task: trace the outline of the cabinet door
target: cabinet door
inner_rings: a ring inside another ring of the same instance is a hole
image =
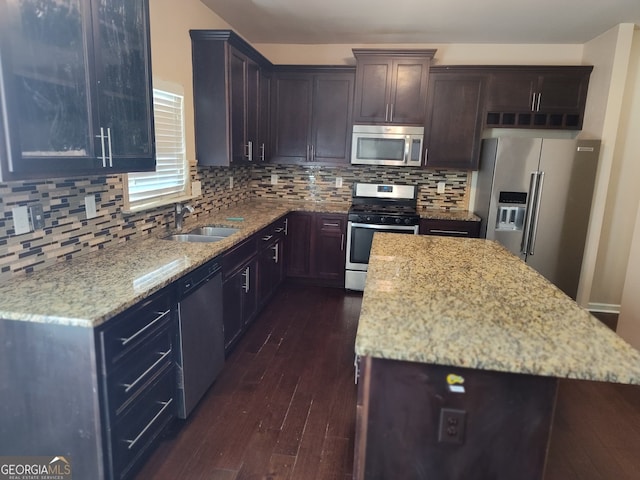
[[[0,154],[4,171],[1,179],[7,180],[32,177],[51,171],[52,157],[55,165],[68,172],[78,169],[90,169],[99,166],[94,156],[94,143],[92,126],[96,119],[91,106],[92,98],[88,43],[84,40],[91,34],[90,3],[81,0],[45,1],[38,11],[33,3],[23,0],[12,2],[0,2],[0,106],[6,113],[0,117],[0,136],[6,133]]]
[[[491,74],[488,89],[486,102],[488,110],[507,111],[533,111],[535,106],[533,96],[537,89],[538,77],[538,73],[528,72],[501,72]]]
[[[425,125],[425,167],[476,169],[478,165],[481,136],[485,78],[482,76],[464,73],[435,73],[430,74],[427,110],[427,117]]]
[[[385,57],[359,57],[357,60],[355,101],[354,122],[359,122],[366,123],[370,122],[383,123],[388,120],[389,110],[389,102],[393,67],[391,58]]]
[[[109,132],[105,147],[112,157],[112,166],[117,169],[125,169],[129,171],[154,169],[155,165],[149,40],[148,35],[148,8],[146,0],[98,0],[94,28],[95,57],[98,100],[100,118],[97,127]],[[97,152],[102,152],[102,138],[94,137]]]
[[[257,151],[256,163],[261,163],[270,161],[271,157],[271,123],[270,119],[272,100],[271,101],[272,77],[270,73],[261,68],[259,76],[259,91],[258,114],[258,128]]]
[[[389,102],[389,122],[404,125],[411,124],[422,125],[425,117],[429,68],[430,60],[426,59],[394,59],[393,64]]]
[[[346,215],[340,215],[318,214],[316,217],[315,230],[313,238],[313,269],[314,277],[320,280],[334,283],[340,286],[344,286],[345,264],[345,255]]]
[[[311,116],[313,85],[313,76],[298,74],[277,74],[274,80],[273,135],[274,142],[273,147],[273,161],[280,163],[299,163],[306,162],[310,154],[309,145],[311,125]]]
[[[309,277],[311,273],[310,241],[312,233],[313,223],[313,213],[295,212],[289,215],[288,230],[285,253],[286,257],[286,271],[288,276],[299,277]]]
[[[253,162],[257,155],[258,119],[258,98],[259,66],[243,54],[230,47],[229,52],[230,113],[231,123],[231,159],[233,163],[246,163]]]
[[[224,335],[225,353],[229,350],[237,339],[242,331],[244,323],[242,312],[243,299],[244,295],[243,288],[244,283],[243,270],[240,270],[232,276],[226,279],[223,285],[223,313]]]
[[[565,71],[555,73],[546,73],[540,77],[538,90],[540,95],[539,111],[548,112],[560,112],[562,113],[583,111],[585,107],[588,85],[590,74],[588,71]]]
[[[310,160],[317,163],[334,164],[349,164],[350,150],[353,96],[354,74],[350,73],[339,73],[334,74],[319,74],[314,77],[313,88],[311,138],[311,149]]]

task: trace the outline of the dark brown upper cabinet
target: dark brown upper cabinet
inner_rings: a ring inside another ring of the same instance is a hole
[[[484,68],[489,77],[487,93],[485,122],[487,127],[558,129],[578,130],[582,128],[588,85],[593,66],[568,66],[556,67],[534,66],[499,66]]]
[[[470,170],[477,169],[482,131],[482,122],[486,80],[487,77],[476,68],[439,66],[431,67],[428,92],[427,113],[425,124],[425,139],[424,167],[465,169]]]
[[[87,0],[67,5],[53,0],[38,2],[24,0],[0,2],[0,181],[151,170],[155,169],[155,150],[153,125],[148,0]]]
[[[240,37],[230,30],[191,30],[194,98],[196,157],[200,165],[211,166],[224,166],[264,162],[267,148],[264,131],[267,127],[263,123],[269,108],[264,102],[270,99],[263,94],[262,82],[268,81],[268,70],[272,67],[268,61]]]
[[[272,102],[272,138],[271,163],[319,164],[333,165],[349,163],[354,82],[355,74],[353,67],[302,67],[284,66],[276,68],[273,79]]]
[[[429,70],[430,64],[435,52],[435,49],[419,50],[404,50],[352,49],[356,59],[356,82],[354,112],[354,123],[423,125],[425,116]]]

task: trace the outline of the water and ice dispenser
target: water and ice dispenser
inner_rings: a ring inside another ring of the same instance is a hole
[[[526,210],[527,192],[513,192],[501,191],[499,194],[498,207],[495,230],[523,230]]]

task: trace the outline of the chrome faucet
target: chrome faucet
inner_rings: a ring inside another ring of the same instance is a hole
[[[179,202],[175,204],[175,228],[177,231],[181,231],[183,226],[183,220],[187,213],[193,213],[194,209],[192,206],[187,204],[183,205],[183,204]]]

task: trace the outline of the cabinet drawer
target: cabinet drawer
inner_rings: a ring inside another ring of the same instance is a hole
[[[175,393],[175,369],[173,365],[169,364],[159,378],[145,393],[116,423],[111,442],[114,469],[116,473],[115,478],[125,478],[129,472],[143,456],[146,450],[169,422],[174,418],[176,409]]]
[[[174,333],[168,326],[159,330],[142,345],[127,355],[127,362],[115,370],[108,378],[108,386],[110,411],[115,419],[127,406],[152,380],[158,373],[166,368],[167,364],[171,364],[173,360],[172,338]]]
[[[229,251],[224,253],[222,258],[223,272],[225,279],[232,275],[239,268],[244,267],[252,257],[256,255],[256,236],[254,235]]]
[[[317,225],[318,231],[323,232],[333,231],[336,232],[345,232],[345,219],[343,215],[324,215],[322,214],[317,216]]]
[[[465,238],[475,238],[479,237],[480,226],[480,222],[475,221],[453,220],[427,220],[429,219],[420,221],[420,234],[427,235],[449,236]]]
[[[171,295],[164,293],[141,303],[138,307],[131,311],[126,313],[101,333],[105,358],[106,367],[117,363],[122,357],[126,353],[171,321]]]

